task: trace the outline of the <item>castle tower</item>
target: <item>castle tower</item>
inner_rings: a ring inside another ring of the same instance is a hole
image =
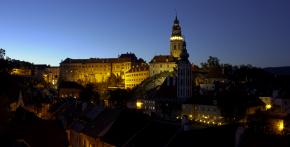
[[[170,52],[171,56],[175,57],[176,58],[180,59],[181,51],[182,53],[184,39],[181,32],[181,28],[179,24],[179,20],[178,19],[176,15],[172,29],[172,33],[170,39]]]
[[[186,42],[184,40],[182,47],[182,49],[180,53],[180,57],[178,61],[177,62],[177,97],[181,99],[183,101],[187,99],[188,98],[192,97],[192,71],[191,64],[188,59],[189,55],[187,52],[186,46]]]

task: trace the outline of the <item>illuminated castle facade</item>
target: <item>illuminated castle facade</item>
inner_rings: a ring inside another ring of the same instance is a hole
[[[60,65],[60,79],[64,81],[71,81],[79,83],[83,85],[90,83],[102,83],[107,81],[109,77],[114,76],[123,80],[124,82],[125,77],[125,73],[131,69],[132,67],[144,62],[143,60],[139,59],[138,60],[134,53],[125,53],[127,54],[122,54],[117,58],[101,58],[79,59],[72,59],[68,58],[61,62]]]
[[[149,66],[145,63],[132,67],[128,72],[125,73],[125,89],[131,89],[138,85],[142,82],[149,77]]]

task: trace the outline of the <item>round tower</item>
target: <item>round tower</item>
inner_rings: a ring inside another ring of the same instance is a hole
[[[177,16],[176,16],[173,24],[171,37],[170,38],[170,52],[171,56],[175,57],[176,58],[180,59],[180,58],[182,51],[183,47],[184,39],[182,35],[181,28],[179,24],[179,20],[178,20]]]

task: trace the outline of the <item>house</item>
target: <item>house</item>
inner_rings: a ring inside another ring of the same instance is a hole
[[[62,98],[66,98],[70,97],[78,99],[80,96],[81,91],[83,90],[83,86],[80,85],[80,84],[73,82],[64,82],[60,83],[58,90],[60,91],[58,91],[59,93],[59,97]]]
[[[101,112],[91,121],[86,121],[82,120],[74,121],[66,130],[68,137],[69,146],[72,147],[80,147],[78,146],[93,147],[102,146],[106,147],[110,147],[113,145],[108,144],[100,139],[103,135],[104,136],[111,127],[119,115],[120,111],[114,110],[105,110]]]
[[[223,118],[221,110],[217,105],[217,100],[214,99],[209,97],[197,97],[183,104],[182,103],[182,108],[181,115],[185,115],[188,116],[189,120],[202,123],[209,125],[221,125],[225,123],[224,116]]]

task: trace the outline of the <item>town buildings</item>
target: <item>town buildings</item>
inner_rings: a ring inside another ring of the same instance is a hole
[[[39,80],[43,80],[55,88],[57,88],[57,85],[59,77],[59,67],[55,66],[52,66],[44,64],[32,64],[27,62],[15,60],[13,60],[12,63],[13,67],[10,73],[12,75],[26,77],[30,77]]]
[[[221,110],[217,105],[217,102],[218,101],[207,98],[203,97],[204,98],[196,98],[194,101],[194,102],[182,104],[182,110],[181,115],[185,115],[188,116],[188,119],[194,121],[211,125],[220,125],[224,124],[224,119],[222,115]]]
[[[48,83],[55,87],[56,88],[58,82],[59,76],[59,67],[53,66],[51,67],[46,68],[46,71],[43,75],[44,80]]]
[[[80,98],[80,95],[82,91],[84,88],[83,86],[77,83],[73,82],[63,82],[59,84],[58,89],[58,97],[61,98],[73,98],[77,99]]]

